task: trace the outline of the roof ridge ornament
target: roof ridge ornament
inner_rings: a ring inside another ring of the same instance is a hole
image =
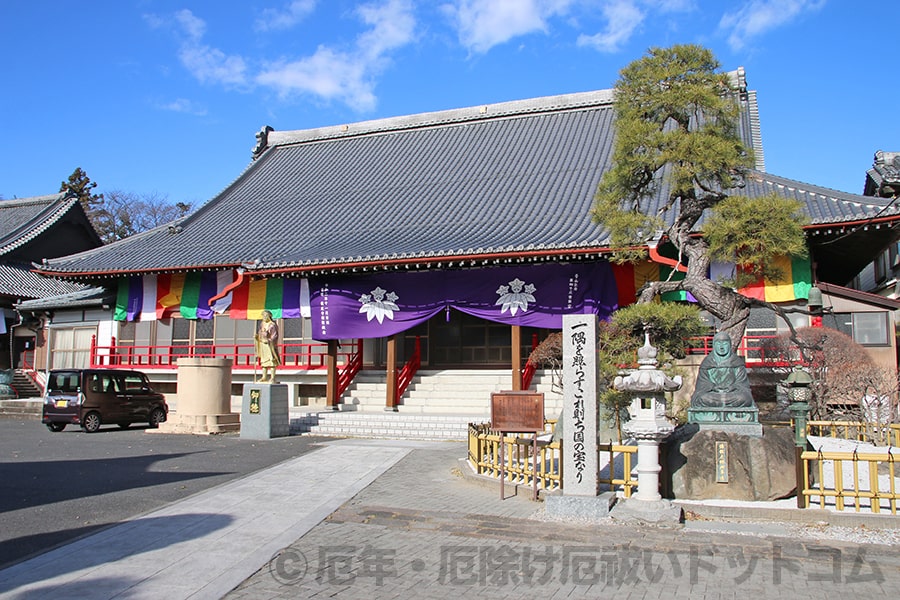
[[[252,152],[252,158],[255,160],[268,146],[268,136],[270,132],[274,131],[274,128],[268,125],[264,125],[255,135],[257,142]]]

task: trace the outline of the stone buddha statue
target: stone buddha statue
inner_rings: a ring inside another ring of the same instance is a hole
[[[703,359],[700,366],[695,388],[691,398],[691,408],[727,408],[754,407],[745,363],[743,358],[733,353],[729,336],[721,331],[713,337],[712,352]]]

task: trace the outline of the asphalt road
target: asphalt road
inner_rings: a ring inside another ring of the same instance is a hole
[[[293,436],[266,440],[246,440],[235,434],[208,436],[148,433],[144,427],[135,426],[126,430],[105,426],[97,433],[87,434],[72,426],[59,433],[52,433],[37,420],[0,420],[0,568],[112,525],[313,450],[323,438]]]

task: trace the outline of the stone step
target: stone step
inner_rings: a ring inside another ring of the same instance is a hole
[[[16,370],[13,379],[12,384],[16,391],[20,399],[29,398],[40,398],[42,395],[42,387],[38,384],[25,372],[21,370]]]
[[[43,400],[28,399],[24,400],[0,400],[0,418],[40,418],[42,413]]]
[[[506,390],[509,377],[505,371],[438,372],[420,371],[399,402],[399,412],[410,414],[476,414],[482,417],[489,417],[491,393]],[[370,371],[359,374],[343,398],[343,405],[359,411],[376,411],[385,409],[386,386],[384,373]],[[548,418],[556,418],[562,409],[562,396],[552,389],[551,376],[538,373],[531,388],[545,394],[545,412]]]
[[[399,413],[381,413],[348,411],[344,412],[329,412],[316,413],[295,413],[291,415],[291,433],[340,437],[355,437],[385,439],[450,440],[463,440],[467,438],[469,422],[483,422],[486,418],[481,415],[415,415]]]

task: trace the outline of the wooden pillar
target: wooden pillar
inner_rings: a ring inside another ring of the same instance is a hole
[[[398,334],[390,336],[387,340],[387,346],[386,367],[387,371],[386,384],[386,396],[385,411],[397,411],[397,340]]]
[[[511,328],[511,341],[512,347],[511,351],[512,359],[512,391],[520,391],[522,388],[522,362],[521,339],[521,326],[513,325]]]
[[[326,367],[326,406],[333,410],[338,410],[338,406],[340,402],[338,395],[337,351],[337,340],[328,340],[327,344]]]

